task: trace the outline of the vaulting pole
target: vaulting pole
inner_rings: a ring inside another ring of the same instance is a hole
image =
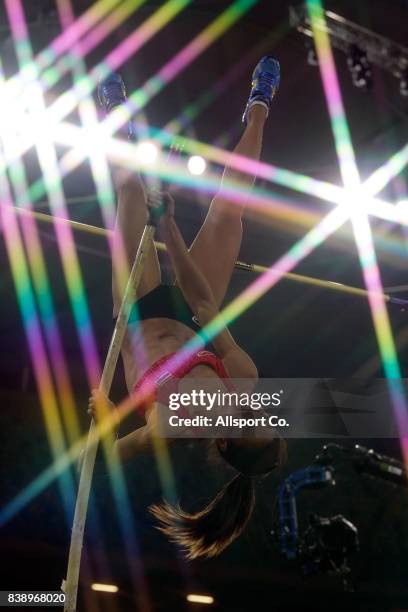
[[[96,421],[92,419],[84,452],[72,530],[66,579],[63,581],[62,588],[66,596],[64,612],[75,612],[76,608],[79,576],[85,524],[91,485],[99,439]],[[131,270],[104,365],[99,387],[108,397],[111,386],[127,325],[131,308],[136,299],[136,294],[142,275],[147,256],[152,245],[157,224],[161,211],[150,209],[148,223],[144,229],[133,266]]]

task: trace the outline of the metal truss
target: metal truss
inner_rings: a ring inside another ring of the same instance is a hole
[[[332,46],[348,54],[351,48],[356,47],[365,52],[368,60],[373,64],[390,73],[397,78],[406,78],[408,67],[408,48],[348,20],[330,11],[324,11],[326,24],[322,23],[318,26],[329,34]],[[305,5],[289,7],[290,25],[306,36],[313,38],[310,18]]]

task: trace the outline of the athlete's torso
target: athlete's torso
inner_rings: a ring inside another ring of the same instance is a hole
[[[180,289],[175,286],[160,285],[136,302],[132,310],[122,352],[127,386],[130,391],[147,370],[156,362],[166,356],[178,351],[201,330],[198,321],[186,302]],[[208,365],[198,365],[187,375],[194,377],[217,377],[216,373]]]
[[[122,348],[122,355],[124,364],[126,383],[130,393],[138,381],[150,367],[162,358],[177,352],[190,340],[200,332],[200,325],[186,303],[179,288],[173,287],[159,286],[136,303]],[[229,375],[247,378],[251,378],[255,368],[249,356],[239,348],[233,356],[224,361],[224,365]],[[195,378],[218,378],[218,374],[208,365],[198,364],[185,376]],[[206,346],[207,350],[214,352],[213,346]]]

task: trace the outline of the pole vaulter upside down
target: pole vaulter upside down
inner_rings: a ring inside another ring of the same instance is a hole
[[[241,180],[250,190],[255,178],[226,166],[219,193],[212,200],[207,216],[191,247],[187,248],[174,218],[174,200],[168,191],[147,192],[140,176],[121,169],[113,170],[118,193],[117,219],[113,241],[113,316],[118,317],[100,387],[92,392],[88,409],[92,417],[91,430],[106,413],[116,409],[108,397],[117,357],[121,351],[129,394],[142,397],[135,405],[145,418],[146,425],[122,437],[112,438],[111,451],[122,461],[135,460],[141,452],[153,449],[157,420],[157,394],[162,398],[163,385],[172,390],[181,378],[217,379],[228,388],[233,388],[231,379],[246,379],[254,387],[258,377],[257,368],[248,355],[237,345],[225,325],[210,342],[200,331],[216,317],[228,287],[242,241],[242,218],[245,202],[231,202],[223,190],[223,182]],[[221,459],[238,472],[201,511],[190,514],[166,501],[150,508],[162,531],[182,548],[189,559],[216,556],[240,535],[248,522],[255,504],[255,477],[270,472],[285,461],[286,444],[280,437],[266,440],[243,438],[219,438],[208,442]],[[265,123],[280,80],[280,64],[269,55],[261,59],[253,72],[250,96],[243,115],[244,131],[233,153],[259,160]],[[68,598],[77,585],[85,515],[97,444],[88,444],[83,457],[81,480],[86,480],[88,487],[80,503],[81,483],[77,503],[65,589]],[[126,103],[125,85],[119,74],[112,74],[99,86],[99,98],[106,112]],[[161,230],[176,278],[175,285],[162,285],[158,257],[153,240],[156,227]],[[123,262],[133,267],[126,287],[123,279]],[[136,139],[133,123],[125,125],[127,138]],[[187,351],[182,349],[196,338],[198,349]],[[77,592],[65,609],[71,609]]]

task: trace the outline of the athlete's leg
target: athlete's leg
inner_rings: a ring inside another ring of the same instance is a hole
[[[114,234],[112,258],[113,262],[113,277],[112,284],[114,317],[118,313],[130,271],[134,261],[143,231],[148,218],[145,191],[140,175],[117,169],[114,173],[114,179],[118,194],[118,202],[117,217]],[[112,73],[103,81],[99,84],[98,93],[101,104],[107,113],[126,102],[126,93],[124,84],[120,74]],[[160,270],[156,251],[154,245],[152,245],[145,264],[142,277],[138,289],[138,298],[150,291],[160,283]],[[135,141],[134,123],[130,122],[121,129],[124,137]]]
[[[220,192],[214,197],[204,223],[190,249],[191,254],[210,284],[217,303],[221,303],[225,295],[240,248],[242,236],[242,215],[246,202],[246,196],[254,182],[255,177],[227,166],[224,172]],[[243,135],[234,150],[235,154],[259,160],[261,153],[264,124],[267,116],[271,101],[279,84],[279,63],[269,57],[265,57],[260,60],[254,72],[251,92],[244,116],[246,126]],[[227,186],[229,181],[240,181],[242,185],[242,197],[239,202],[230,200],[223,190],[223,186]]]
[[[145,190],[141,179],[138,175],[124,176],[117,172],[116,181],[118,188],[118,202],[117,217],[114,235],[112,256],[113,260],[113,277],[112,284],[114,316],[118,313],[131,267],[134,261],[143,231],[147,221],[147,210]],[[146,260],[137,293],[140,298],[160,284],[160,269],[156,250],[153,244]]]
[[[205,220],[190,249],[191,255],[207,279],[210,285],[217,303],[221,303],[225,295],[240,248],[242,237],[242,214],[246,205],[245,195],[253,184],[255,177],[227,167],[224,171],[220,191],[212,201]],[[266,115],[266,108],[256,105],[250,111],[246,128],[239,142],[234,150],[235,154],[246,156],[256,160],[260,159],[263,131]],[[232,181],[240,181],[242,185],[242,198],[239,202],[230,200],[223,192],[223,186]]]

